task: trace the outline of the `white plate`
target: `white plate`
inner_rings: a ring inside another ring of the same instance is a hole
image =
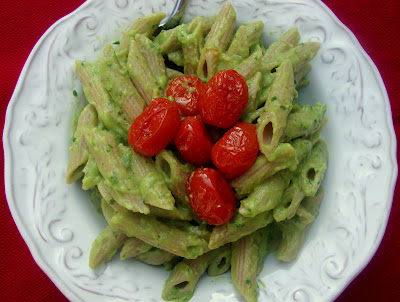
[[[82,91],[74,71],[74,59],[93,60],[101,53],[104,44],[118,40],[120,31],[138,17],[158,11],[170,12],[173,0],[144,1],[124,0],[89,0],[77,10],[52,26],[36,45],[25,65],[8,108],[4,133],[6,193],[11,212],[18,227],[37,263],[71,301],[161,301],[161,288],[168,274],[161,268],[148,266],[134,260],[120,261],[117,257],[93,272],[88,266],[88,258],[91,241],[105,225],[92,208],[87,193],[82,191],[79,184],[66,185],[64,181],[74,106],[73,88],[82,96]],[[395,155],[396,143],[388,98],[379,72],[351,33],[324,4],[316,0],[275,1],[247,0],[232,0],[240,22],[262,19],[265,24],[265,39],[268,44],[293,25],[298,25],[303,41],[318,41],[322,43],[321,51],[314,60],[310,86],[300,92],[301,99],[313,103],[319,101],[328,104],[329,122],[323,134],[329,146],[330,154],[329,167],[324,182],[326,197],[316,220],[298,258],[288,265],[280,263],[272,257],[268,257],[260,278],[265,285],[260,287],[259,301],[332,301],[366,265],[374,254],[382,238],[390,211],[397,171]],[[193,301],[241,301],[230,280],[229,274],[216,278],[201,277]],[[187,12],[187,20],[199,15],[208,16],[217,12],[224,1],[191,0]]]

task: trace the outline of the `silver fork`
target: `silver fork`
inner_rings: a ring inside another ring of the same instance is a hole
[[[188,0],[177,0],[171,13],[169,16],[162,20],[159,26],[162,29],[169,29],[174,27],[178,25],[182,18],[185,9],[188,2]]]

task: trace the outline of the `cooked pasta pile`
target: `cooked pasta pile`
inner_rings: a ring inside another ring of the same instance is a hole
[[[291,262],[296,256],[317,213],[324,194],[320,185],[326,169],[328,158],[327,145],[318,137],[327,121],[325,104],[304,105],[297,102],[298,90],[309,83],[306,76],[311,69],[310,62],[321,46],[313,41],[299,44],[300,36],[297,28],[290,29],[267,49],[260,38],[264,24],[260,21],[241,25],[236,31],[236,13],[230,3],[225,3],[217,15],[209,18],[197,17],[191,21],[153,36],[165,14],[160,13],[140,18],[133,23],[116,45],[107,45],[104,50],[104,57],[92,63],[76,61],[76,72],[82,84],[84,94],[88,102],[80,114],[70,150],[70,157],[66,174],[67,184],[82,178],[83,190],[91,190],[91,200],[108,225],[92,243],[89,264],[93,269],[110,259],[120,248],[120,259],[134,258],[153,265],[162,265],[172,272],[164,285],[162,299],[186,301],[193,296],[197,280],[206,272],[211,276],[221,275],[231,269],[231,275],[238,292],[248,301],[257,301],[257,276],[262,270],[265,257],[274,252],[279,260]],[[186,191],[187,178],[196,168],[183,161],[174,148],[167,148],[150,158],[134,152],[127,142],[127,135],[131,124],[154,98],[163,97],[169,81],[185,74],[192,74],[207,82],[218,70],[233,69],[246,79],[249,95],[247,105],[239,121],[256,124],[260,152],[253,166],[241,176],[230,180],[230,184],[234,190],[238,206],[233,218],[226,224],[213,226],[201,221],[191,208]],[[175,69],[166,67],[166,61],[174,63]]]

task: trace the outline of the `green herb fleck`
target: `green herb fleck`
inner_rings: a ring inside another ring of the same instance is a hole
[[[131,164],[131,159],[132,155],[131,153],[127,153],[123,155],[122,158],[122,163],[125,168],[129,168]]]
[[[252,282],[248,277],[245,282],[247,286],[248,285],[251,285],[252,283]]]
[[[120,43],[120,41],[117,41],[112,44],[119,45]]]
[[[111,205],[113,205],[115,202],[114,198],[113,200],[112,198],[109,203]]]
[[[107,102],[109,106],[110,105],[113,104],[113,100],[111,99],[110,98]]]
[[[277,98],[278,97],[274,96],[271,98],[271,102],[273,102],[277,100]]]
[[[233,224],[238,228],[240,228],[244,227],[244,223],[238,222],[234,222]]]
[[[115,176],[110,176],[109,179],[110,182],[115,185],[118,184],[119,181],[118,180]]]
[[[77,97],[78,95],[76,91],[77,90],[73,90],[73,96]]]

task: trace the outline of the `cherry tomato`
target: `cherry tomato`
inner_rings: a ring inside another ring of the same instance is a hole
[[[211,168],[200,168],[191,173],[187,182],[187,192],[192,209],[200,219],[207,222],[212,225],[221,225],[227,223],[233,216],[236,210],[236,202],[233,190],[227,181],[219,171]]]
[[[221,70],[212,77],[207,84],[204,92],[199,99],[199,110],[201,117],[206,124],[213,125],[222,128],[230,128],[236,123],[245,108],[248,101],[248,88],[245,79],[240,74],[233,70]]]
[[[197,77],[193,75],[186,75],[177,78],[171,81],[168,86],[166,92],[167,97],[172,96],[181,112],[185,116],[194,116],[199,114],[198,103],[199,97],[203,92],[205,88],[205,84]]]
[[[173,139],[178,129],[180,121],[180,115],[178,107],[175,103],[163,98],[155,98],[137,118],[133,122],[129,130],[128,137],[128,142],[135,151],[146,156],[153,156],[166,147]]]
[[[191,164],[200,166],[209,164],[211,161],[211,152],[213,145],[213,141],[201,119],[199,116],[194,116],[192,117],[187,117],[182,120],[174,139],[174,143],[185,161]]]
[[[220,140],[217,141],[212,150],[212,160],[215,166],[224,174],[226,178],[234,178],[240,176],[250,168],[254,163],[257,157],[259,150],[259,146],[257,138],[256,127],[254,124],[239,122],[222,136]]]

